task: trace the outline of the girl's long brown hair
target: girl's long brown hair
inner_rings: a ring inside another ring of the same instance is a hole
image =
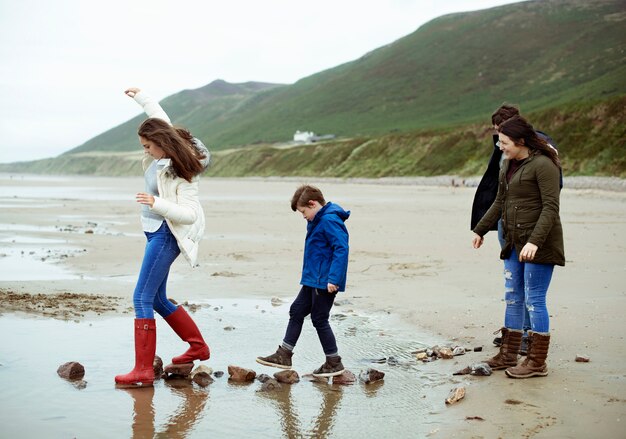
[[[512,139],[515,144],[528,147],[531,153],[536,152],[549,157],[554,164],[561,169],[560,161],[556,150],[549,145],[544,139],[538,136],[533,126],[520,115],[516,115],[499,124],[498,132],[502,133]]]
[[[201,173],[204,168],[200,161],[206,157],[193,146],[193,138],[189,131],[180,127],[175,127],[170,125],[162,119],[154,118],[148,118],[142,123],[138,129],[138,135],[148,140],[153,142],[165,152],[166,157],[171,159],[171,165],[176,175],[190,182],[193,177]]]

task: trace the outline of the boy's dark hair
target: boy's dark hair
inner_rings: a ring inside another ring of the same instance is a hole
[[[318,201],[323,207],[326,203],[324,197],[320,189],[316,187],[309,185],[301,185],[295,192],[292,198],[291,203],[291,207],[293,211],[297,211],[297,207],[307,207],[310,201]]]
[[[492,114],[491,119],[493,125],[499,126],[505,121],[509,119],[514,116],[519,115],[519,109],[512,105],[507,104],[503,104]]]

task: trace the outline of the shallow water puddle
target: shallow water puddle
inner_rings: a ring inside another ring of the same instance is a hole
[[[203,363],[225,374],[204,388],[183,380],[157,381],[154,388],[116,389],[113,376],[131,371],[133,358],[132,315],[77,321],[67,321],[11,315],[0,315],[0,331],[3,335],[0,354],[0,437],[134,437],[230,437],[422,437],[434,429],[428,415],[444,410],[443,399],[426,397],[437,387],[450,387],[450,375],[434,365],[416,362],[410,352],[434,342],[395,325],[390,316],[361,316],[351,311],[349,305],[335,307],[331,322],[336,334],[344,365],[356,375],[371,366],[386,373],[384,381],[366,385],[361,383],[345,386],[311,382],[306,379],[275,392],[259,392],[260,382],[237,384],[228,381],[227,366],[233,364],[270,375],[279,370],[255,363],[256,356],[272,354],[281,340],[287,323],[289,303],[274,307],[268,300],[221,300],[203,304],[193,315],[211,348],[213,358]],[[307,321],[294,355],[294,367],[301,377],[323,363],[324,356],[313,326]],[[157,317],[157,353],[165,362],[186,349],[184,345],[162,319]],[[56,375],[57,367],[69,360],[84,364],[86,387],[81,390]],[[372,363],[371,360],[392,356],[398,361],[398,365]]]

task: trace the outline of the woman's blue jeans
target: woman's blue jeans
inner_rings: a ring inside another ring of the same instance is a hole
[[[498,238],[500,245],[501,249],[505,247],[506,242],[504,236],[504,231],[502,219],[499,219],[497,224],[498,228],[497,230]],[[524,337],[528,336],[527,335],[526,331],[531,329],[529,312],[527,308],[524,308],[524,322],[523,327],[524,333]],[[506,279],[505,282],[506,285]]]
[[[329,323],[329,319],[330,311],[333,305],[336,294],[327,292],[329,291],[306,286],[302,286],[301,290],[291,306],[289,313],[290,317],[283,343],[293,349],[296,345],[302,330],[304,318],[310,314],[312,322],[316,330],[324,351],[325,355],[334,355],[338,353],[335,337]]]
[[[144,232],[147,238],[144,256],[133,298],[136,318],[147,319],[154,319],[154,310],[163,317],[167,317],[176,310],[176,306],[166,297],[166,286],[170,267],[180,252],[176,239],[164,220],[161,226],[156,232]]]
[[[554,265],[519,262],[517,253],[514,248],[509,258],[504,261],[505,289],[505,296],[506,306],[504,326],[510,329],[523,330],[525,307],[528,311],[531,329],[535,332],[549,333],[549,316],[546,304],[546,297],[553,273]]]

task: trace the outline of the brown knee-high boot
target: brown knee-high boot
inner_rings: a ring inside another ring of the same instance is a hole
[[[210,351],[193,319],[190,317],[182,306],[178,306],[177,310],[164,319],[182,340],[188,342],[190,345],[189,349],[183,354],[172,359],[172,364],[178,364],[191,363],[195,360],[208,360],[210,356]]]
[[[493,357],[485,361],[493,370],[498,370],[505,369],[509,367],[516,366],[518,361],[518,355],[522,341],[523,331],[501,327],[502,337],[502,342],[499,353]]]
[[[528,340],[529,344],[528,353],[526,359],[518,366],[508,368],[505,372],[510,378],[526,378],[538,376],[541,377],[548,375],[548,370],[546,362],[549,347],[550,337],[550,333],[537,333],[532,331],[528,331]]]

